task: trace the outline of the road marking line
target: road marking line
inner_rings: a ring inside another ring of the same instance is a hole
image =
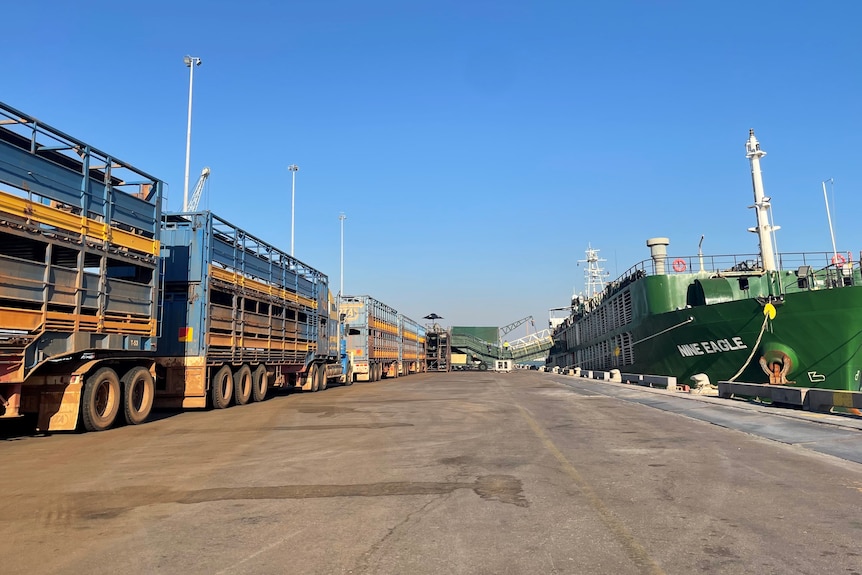
[[[240,566],[254,558],[277,547],[282,545],[302,532],[301,530],[297,530],[288,534],[287,534],[276,541],[259,549],[236,562],[216,572],[216,575],[220,575],[226,573],[234,571]]]
[[[666,575],[659,566],[650,556],[646,549],[639,543],[622,523],[605,505],[588,483],[539,425],[527,409],[516,404],[521,413],[536,436],[540,439],[547,450],[551,452],[561,465],[565,473],[570,477],[587,500],[589,504],[597,513],[604,524],[614,535],[623,547],[630,558],[640,569],[642,573],[650,575]]]

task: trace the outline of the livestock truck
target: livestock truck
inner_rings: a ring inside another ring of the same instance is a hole
[[[6,105],[0,103],[0,417],[13,418],[25,413],[37,414],[40,430],[72,430],[80,419],[89,431],[110,427],[121,412],[128,423],[139,423],[148,417],[154,394],[155,355],[159,308],[159,252],[162,182],[122,161],[42,123]]]
[[[425,327],[404,315],[399,315],[400,349],[399,362],[401,375],[407,375],[424,371],[426,360],[426,334]]]
[[[360,296],[345,296],[341,298],[340,306],[344,324],[346,347],[352,366],[353,379],[357,381],[377,381],[385,377],[391,378],[424,370],[425,360],[425,330],[415,322],[405,317],[389,306],[367,295]]]
[[[166,214],[162,231],[162,247],[164,266],[164,305],[163,334],[157,359],[159,372],[164,371],[159,391],[159,405],[182,407],[226,407],[232,400],[237,406],[264,399],[269,386],[300,388],[313,391],[326,388],[330,381],[352,382],[343,377],[338,340],[337,313],[328,288],[327,276],[210,212]]]
[[[208,212],[161,215],[162,181],[0,102],[0,419],[36,414],[38,430],[73,430],[80,423],[91,432],[106,429],[121,419],[130,424],[144,423],[155,403],[185,407],[222,406],[263,398],[269,385],[319,390],[349,367],[339,360],[337,317],[326,276]]]

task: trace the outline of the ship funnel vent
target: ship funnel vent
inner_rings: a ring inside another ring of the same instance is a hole
[[[667,247],[670,242],[668,238],[659,237],[661,238],[652,238],[647,240],[646,244],[650,249],[652,259],[656,275],[662,275],[666,274]]]

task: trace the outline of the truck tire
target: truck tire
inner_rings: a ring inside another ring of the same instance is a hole
[[[120,405],[120,381],[115,371],[108,367],[102,367],[86,379],[82,399],[82,418],[84,426],[87,431],[102,431],[111,427],[115,421]]]
[[[261,364],[255,370],[252,375],[252,397],[253,401],[258,402],[262,401],[265,399],[268,389],[268,374],[265,365]]]
[[[307,380],[310,384],[310,392],[317,392],[319,388],[318,368],[317,364],[311,364],[308,369],[307,376],[306,375]]]
[[[319,377],[319,390],[324,391],[327,387],[328,382],[327,379],[327,373],[325,364],[318,367]]]
[[[153,406],[154,396],[154,380],[149,370],[141,365],[129,370],[121,379],[123,394],[123,403],[124,417],[127,424],[137,425],[147,421]]]
[[[344,380],[344,386],[352,386],[355,380],[354,375],[352,369],[352,364],[348,364],[346,374]]]
[[[229,406],[233,390],[233,380],[230,367],[224,364],[215,374],[210,381],[210,395],[213,408],[222,409]]]
[[[236,405],[244,405],[249,403],[251,396],[253,387],[251,370],[248,365],[243,365],[237,372],[233,374],[234,400]]]

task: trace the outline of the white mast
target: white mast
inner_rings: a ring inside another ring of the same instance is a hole
[[[762,175],[760,167],[760,159],[767,154],[761,149],[752,129],[746,144],[746,157],[750,160],[754,197],[754,205],[750,206],[756,209],[757,228],[749,228],[750,231],[758,234],[764,271],[777,271],[776,261],[772,238],[772,233],[780,227],[773,227],[769,222],[770,198],[764,196],[763,189]]]
[[[597,294],[602,292],[605,286],[604,278],[606,274],[604,269],[600,267],[599,262],[603,262],[607,260],[598,257],[598,249],[593,249],[590,245],[586,251],[586,260],[579,260],[579,263],[588,263],[585,272],[585,276],[586,298],[590,298]]]
[[[833,263],[837,262],[838,258],[834,234],[829,205],[826,188],[825,184],[827,180],[822,181],[822,186],[826,208],[828,222],[832,244],[833,250]],[[832,182],[834,187],[834,179],[830,178],[828,181]]]

